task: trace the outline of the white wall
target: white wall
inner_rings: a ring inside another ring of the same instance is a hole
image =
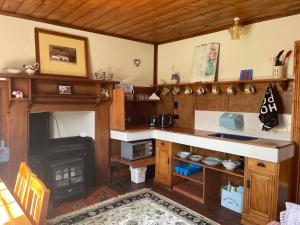
[[[50,116],[49,120],[49,134],[50,138],[66,137],[73,136],[79,136],[77,135],[85,136],[89,136],[93,138],[95,137],[95,112],[52,112],[52,116]],[[55,117],[57,120],[57,125],[56,122]],[[58,124],[58,129],[57,127]],[[59,133],[58,131],[59,128]]]
[[[189,82],[192,68],[192,63],[194,47],[203,44],[213,42],[220,42],[219,69],[218,80],[239,80],[240,69],[247,69],[252,68],[254,72],[253,79],[266,78],[271,78],[272,74],[272,64],[270,59],[275,56],[281,49],[294,50],[294,40],[300,40],[300,31],[299,27],[300,19],[300,15],[296,15],[273,20],[267,21],[245,26],[245,31],[240,40],[231,40],[227,30],[196,37],[175,42],[159,45],[158,50],[158,81],[162,80],[170,82],[173,63],[175,66],[175,71],[180,73],[181,81]],[[288,77],[293,77],[293,57],[290,57],[287,70]]]
[[[154,49],[153,45],[146,44],[122,39],[63,27],[27,20],[0,15],[0,26],[2,29],[0,36],[0,69],[8,67],[16,68],[21,68],[23,64],[35,63],[35,52],[34,29],[35,27],[87,37],[89,45],[89,56],[92,74],[101,69],[116,75],[113,79],[126,83],[133,83],[136,85],[151,85],[153,81],[153,65]],[[81,135],[86,135],[94,138],[95,134],[95,116],[94,112],[55,112],[54,114],[57,118],[60,131],[62,137]],[[51,116],[50,118],[50,137],[55,138],[59,137],[55,121]],[[136,58],[142,59],[139,67],[136,67],[132,61]]]
[[[2,30],[0,37],[0,69],[7,67],[17,67],[21,68],[22,64],[35,63],[35,52],[34,29],[35,27],[67,33],[82,36],[88,38],[89,46],[91,69],[92,74],[100,69],[116,74],[115,80],[120,80],[121,82],[132,83],[139,85],[151,85],[153,80],[153,65],[154,49],[153,45],[136,42],[108,36],[72,29],[33,21],[11,17],[0,15],[0,26]],[[136,67],[132,61],[136,58],[142,59],[139,67]]]

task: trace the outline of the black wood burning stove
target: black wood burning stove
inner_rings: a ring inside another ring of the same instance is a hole
[[[28,158],[30,167],[40,178],[47,186],[51,191],[51,198],[55,204],[63,200],[68,198],[85,194],[86,188],[95,186],[95,179],[94,144],[94,140],[89,137],[79,137],[81,136],[63,138],[49,139],[43,137],[39,139],[38,135],[43,134],[49,134],[45,131],[40,131],[40,129],[44,129],[46,128],[33,129],[32,127],[38,128],[39,127],[35,124],[30,128],[30,145]],[[43,113],[41,114],[36,114],[30,115],[30,124],[37,121],[42,124],[48,124],[44,121],[49,119],[47,114]],[[32,138],[32,135],[36,135],[37,140],[35,143],[35,138]],[[36,121],[35,118],[39,118]]]
[[[52,198],[55,203],[66,198],[76,196],[85,193],[85,187],[84,166],[84,162],[82,158],[72,158],[67,160],[61,161],[51,162],[47,163],[47,173],[50,179],[48,180],[50,188],[52,192]]]

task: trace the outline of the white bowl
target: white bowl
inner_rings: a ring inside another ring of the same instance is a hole
[[[190,152],[182,151],[178,152],[177,154],[179,157],[184,159],[188,158],[191,154]]]
[[[214,157],[207,157],[207,158],[202,160],[202,162],[206,164],[207,165],[211,166],[215,166],[219,165],[222,161],[220,158]]]
[[[190,154],[189,159],[196,162],[200,161],[203,157],[200,155],[191,155]]]
[[[234,170],[238,165],[239,167],[240,163],[236,161],[227,160],[223,160],[225,161],[222,161],[223,166],[228,170]]]

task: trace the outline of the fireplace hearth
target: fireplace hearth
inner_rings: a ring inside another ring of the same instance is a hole
[[[95,147],[94,140],[90,137],[81,137],[79,136],[60,138],[49,139],[48,122],[49,124],[49,113],[39,113],[30,115],[30,144],[28,158],[29,164],[31,168],[41,179],[51,191],[51,199],[55,205],[56,204],[69,198],[84,195],[87,188],[95,186],[95,182],[96,174],[94,156]]]

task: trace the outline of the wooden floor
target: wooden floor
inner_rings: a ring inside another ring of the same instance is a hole
[[[90,190],[88,195],[86,198],[82,198],[64,203],[54,208],[50,207],[48,214],[48,218],[52,218],[56,216],[70,212],[84,207],[116,196],[122,194],[133,191],[143,188],[150,188],[158,193],[163,195],[179,203],[180,204],[189,208],[208,218],[213,220],[223,225],[239,225],[241,217],[240,214],[234,212],[223,207],[219,203],[215,201],[211,202],[206,201],[205,204],[201,204],[193,200],[173,191],[166,187],[161,185],[156,184],[152,181],[148,181],[144,183],[140,184],[135,184],[127,180],[120,180],[122,181],[115,182],[108,185],[94,188]]]

